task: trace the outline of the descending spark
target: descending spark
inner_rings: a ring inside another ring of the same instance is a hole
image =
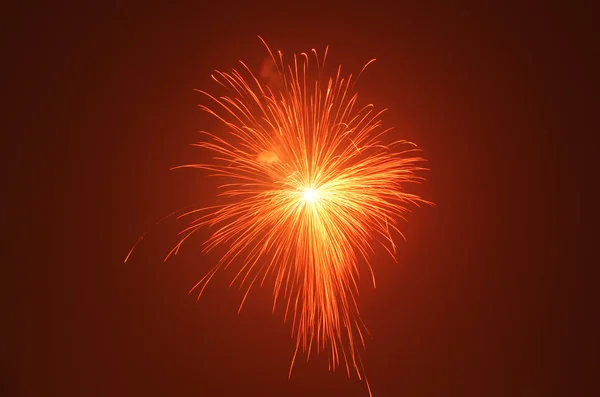
[[[422,181],[415,173],[424,169],[415,144],[403,140],[386,144],[380,118],[383,111],[375,112],[373,105],[358,108],[353,76],[344,77],[340,66],[333,76],[324,76],[326,53],[321,60],[316,51],[294,55],[292,62],[284,62],[281,51],[276,58],[263,40],[270,55],[274,76],[261,76],[278,84],[264,85],[242,61],[240,71],[214,72],[213,79],[229,91],[229,95],[217,97],[199,90],[216,105],[200,107],[218,119],[228,129],[225,136],[204,132],[206,139],[194,145],[213,152],[212,162],[179,166],[207,170],[224,181],[220,195],[224,201],[213,207],[187,211],[178,218],[192,218],[190,225],[181,231],[181,239],[167,257],[178,252],[183,243],[202,227],[208,226],[215,230],[204,246],[205,253],[220,245],[228,248],[215,266],[191,291],[198,289],[200,295],[217,270],[228,267],[235,261],[240,267],[231,284],[238,282],[246,291],[240,305],[241,309],[251,289],[271,276],[274,281],[273,312],[280,301],[284,307],[284,319],[293,318],[292,331],[296,345],[290,369],[290,376],[298,352],[304,352],[308,361],[312,352],[327,352],[331,371],[343,364],[349,377],[354,372],[361,380],[364,372],[359,355],[359,348],[363,348],[366,329],[360,319],[356,298],[358,294],[359,262],[367,264],[374,286],[375,279],[370,263],[374,243],[380,242],[394,258],[396,250],[394,235],[402,236],[397,224],[409,210],[409,206],[428,202],[406,191],[407,184]]]

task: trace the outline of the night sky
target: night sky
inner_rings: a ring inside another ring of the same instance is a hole
[[[2,394],[9,396],[368,396],[364,383],[347,377],[344,371],[328,372],[325,355],[297,365],[290,381],[286,378],[295,345],[281,311],[271,314],[271,287],[256,290],[238,316],[237,309],[244,292],[228,285],[233,271],[219,273],[199,302],[187,291],[215,264],[219,253],[201,255],[201,245],[210,230],[201,231],[173,261],[162,263],[183,224],[171,220],[154,229],[157,220],[182,206],[212,203],[217,182],[199,171],[168,168],[203,158],[189,144],[199,140],[198,131],[217,128],[217,123],[196,106],[204,100],[193,88],[220,93],[209,73],[234,67],[240,58],[257,71],[266,52],[257,35],[285,54],[329,47],[329,65],[343,64],[346,71],[356,73],[370,59],[377,58],[358,83],[360,101],[387,109],[383,125],[395,127],[390,137],[417,142],[431,169],[418,192],[437,206],[415,210],[402,227],[408,241],[399,243],[398,265],[380,249],[372,262],[378,282],[376,290],[365,280],[358,303],[371,334],[363,357],[374,396],[588,396],[599,370],[597,338],[584,324],[595,316],[590,294],[593,278],[585,269],[591,258],[576,258],[577,249],[564,244],[587,225],[587,199],[577,186],[592,157],[585,156],[587,134],[599,131],[581,117],[599,108],[590,99],[596,92],[585,75],[598,70],[590,62],[594,28],[589,10],[534,7],[418,7],[398,5],[393,9],[347,3],[335,8],[301,2],[271,5],[255,2],[242,8],[222,1],[207,7],[201,0],[187,6],[29,6],[6,14],[4,62],[9,104],[3,109],[14,122],[4,138],[6,245],[9,249],[3,265]],[[140,233],[150,232],[126,265],[122,261]]]

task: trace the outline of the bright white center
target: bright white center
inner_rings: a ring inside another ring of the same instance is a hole
[[[309,201],[310,202],[315,201],[315,200],[317,197],[317,192],[313,189],[309,188],[304,191],[304,196],[303,196],[305,201]]]

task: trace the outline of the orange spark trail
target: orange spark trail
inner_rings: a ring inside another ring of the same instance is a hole
[[[316,51],[295,55],[286,63],[281,52],[275,56],[263,40],[275,67],[277,85],[265,86],[242,61],[240,71],[216,72],[212,78],[229,92],[220,98],[200,90],[214,105],[200,107],[222,122],[228,133],[224,136],[204,132],[206,139],[194,145],[213,153],[212,162],[179,166],[207,170],[224,181],[220,195],[225,202],[213,207],[187,211],[178,218],[192,218],[190,225],[181,232],[181,239],[167,257],[178,252],[183,243],[201,227],[208,226],[215,231],[205,243],[205,252],[224,244],[228,249],[215,266],[192,290],[199,289],[199,296],[218,269],[229,267],[235,260],[242,265],[232,281],[247,289],[240,310],[251,289],[258,284],[262,286],[269,275],[274,282],[273,311],[280,301],[285,307],[284,319],[290,316],[293,321],[292,330],[296,345],[289,374],[300,351],[309,359],[312,352],[327,352],[331,371],[342,365],[350,377],[353,372],[362,380],[364,372],[358,350],[363,347],[366,329],[361,321],[356,300],[358,293],[359,261],[367,264],[374,286],[375,280],[369,261],[375,243],[381,243],[393,257],[396,249],[394,235],[403,236],[397,226],[411,206],[428,202],[406,191],[407,184],[420,182],[417,172],[424,169],[415,144],[401,140],[387,145],[381,140],[385,134],[380,118],[383,111],[375,111],[373,105],[358,107],[353,76],[343,77],[341,65],[333,76],[324,76],[326,53],[321,60]]]

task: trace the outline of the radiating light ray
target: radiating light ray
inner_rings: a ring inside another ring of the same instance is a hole
[[[205,139],[193,145],[213,153],[211,162],[173,167],[202,169],[223,181],[219,195],[223,202],[213,207],[189,210],[177,217],[192,220],[180,233],[180,239],[165,260],[178,252],[184,242],[204,226],[212,228],[213,234],[204,244],[204,253],[222,245],[228,248],[214,268],[191,289],[198,291],[198,299],[217,271],[236,263],[240,265],[230,285],[237,284],[246,291],[239,307],[240,311],[250,291],[258,284],[262,286],[269,277],[273,280],[273,313],[280,302],[284,305],[284,321],[292,316],[292,332],[296,345],[290,368],[290,376],[299,352],[305,353],[307,361],[313,353],[328,352],[330,371],[343,364],[349,377],[353,372],[362,380],[364,371],[358,349],[364,347],[364,333],[368,332],[361,320],[356,297],[358,293],[359,263],[367,266],[374,287],[375,277],[370,262],[376,242],[380,243],[396,261],[394,235],[404,237],[397,226],[411,206],[430,203],[406,191],[408,184],[421,182],[418,172],[424,170],[416,145],[408,141],[383,142],[388,129],[382,129],[381,116],[384,111],[375,112],[373,104],[358,107],[353,76],[343,77],[341,65],[332,76],[324,76],[328,47],[322,59],[312,49],[312,56],[303,52],[286,63],[281,52],[274,54],[263,40],[275,67],[277,86],[263,85],[246,64],[240,61],[241,69],[228,72],[216,71],[211,78],[228,91],[228,95],[218,97],[198,89],[214,106],[200,105],[201,109],[218,119],[227,128],[224,136],[202,131]],[[359,77],[374,58],[361,69]]]

